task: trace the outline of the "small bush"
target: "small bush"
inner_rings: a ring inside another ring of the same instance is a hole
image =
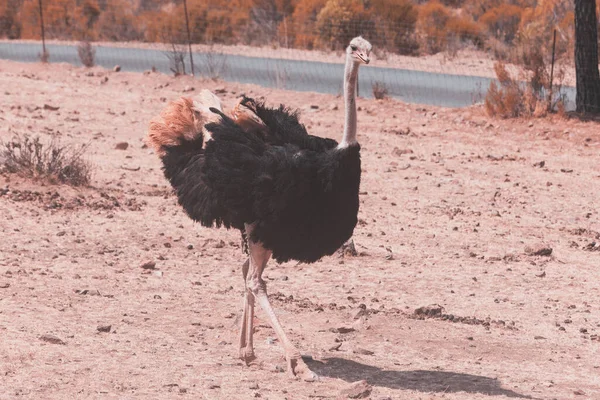
[[[0,171],[17,174],[30,178],[47,180],[51,183],[62,183],[74,186],[82,186],[90,184],[91,168],[90,164],[83,160],[84,153],[87,149],[87,145],[76,148],[66,145],[61,145],[54,140],[44,146],[39,137],[31,138],[27,136],[16,136],[11,141],[0,143]]]
[[[95,50],[92,46],[90,42],[86,41],[83,41],[79,43],[77,48],[80,61],[84,66],[89,68],[95,66]]]
[[[176,44],[177,43],[171,43],[169,46],[170,50],[163,52],[168,59],[170,64],[170,69],[175,77],[186,74],[185,61],[187,57],[185,46]]]
[[[386,85],[382,82],[377,81],[373,83],[372,87],[372,91],[374,98],[379,100],[386,99],[388,96],[388,90]]]

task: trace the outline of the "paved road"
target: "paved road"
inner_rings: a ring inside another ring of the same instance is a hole
[[[204,74],[212,65],[221,79],[270,87],[277,87],[300,91],[311,91],[334,94],[342,93],[343,64],[338,64],[310,61],[264,58],[217,54],[209,56],[205,53],[194,53],[195,66]],[[492,79],[481,77],[433,73],[404,69],[381,68],[369,66],[361,68],[359,82],[360,96],[371,97],[371,85],[376,82],[383,82],[387,88],[389,95],[407,102],[452,107],[463,107],[482,100]],[[118,64],[126,71],[143,71],[155,67],[159,72],[170,73],[169,61],[164,52],[156,50],[109,47],[96,47],[96,63],[106,69]],[[0,44],[0,58],[26,62],[36,62],[41,49],[39,44],[29,44],[5,42]],[[47,45],[51,62],[65,62],[81,66],[77,53],[76,46],[62,45]],[[567,97],[567,109],[574,109],[575,89],[570,87],[564,90]]]

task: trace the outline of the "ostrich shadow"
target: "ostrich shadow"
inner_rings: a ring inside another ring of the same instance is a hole
[[[434,392],[448,393],[461,392],[494,396],[503,396],[514,398],[534,399],[533,397],[502,388],[498,379],[475,375],[443,371],[415,370],[408,371],[398,370],[387,370],[353,361],[335,357],[324,359],[322,363],[307,356],[305,360],[310,368],[320,376],[338,378],[348,382],[352,382],[365,379],[371,385],[396,389],[403,389],[429,393]]]

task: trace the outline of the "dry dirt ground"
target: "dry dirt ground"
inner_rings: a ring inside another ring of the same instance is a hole
[[[88,159],[94,166],[91,188],[48,185],[5,174],[0,177],[0,399],[136,399],[345,399],[352,382],[366,380],[372,388],[370,399],[600,399],[600,220],[600,135],[598,122],[559,118],[508,121],[489,119],[479,107],[455,110],[359,99],[359,134],[363,157],[360,221],[353,238],[359,255],[334,255],[312,265],[269,264],[266,273],[272,302],[293,342],[313,359],[308,363],[322,378],[312,384],[288,379],[280,347],[260,309],[255,338],[258,362],[248,367],[237,359],[237,327],[242,305],[241,251],[238,232],[202,228],[184,216],[161,173],[159,160],[143,143],[149,120],[170,100],[207,88],[218,91],[228,106],[242,93],[266,97],[270,103],[283,102],[302,111],[302,118],[313,134],[338,138],[342,130],[342,99],[329,95],[299,93],[154,74],[118,73],[60,65],[22,64],[0,60],[0,137],[8,141],[15,133],[54,137],[65,143],[89,143]],[[153,271],[140,267],[149,261],[157,263]],[[119,141],[130,144],[125,151],[114,148]]]

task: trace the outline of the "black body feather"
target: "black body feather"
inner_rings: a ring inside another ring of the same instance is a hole
[[[165,175],[176,190],[179,202],[190,217],[205,226],[224,226],[244,230],[244,224],[256,223],[249,239],[262,243],[265,248],[272,250],[274,259],[282,263],[291,259],[312,263],[325,255],[331,255],[347,240],[351,237],[356,224],[359,205],[360,163],[360,147],[356,145],[338,150],[336,141],[308,135],[304,126],[299,123],[297,114],[282,106],[276,109],[267,108],[262,104],[246,97],[242,102],[263,121],[268,129],[245,131],[232,120],[217,110],[211,110],[221,114],[221,122],[206,124],[206,129],[211,132],[212,138],[202,150],[202,137],[189,141],[183,141],[180,146],[167,147],[163,159]]]

